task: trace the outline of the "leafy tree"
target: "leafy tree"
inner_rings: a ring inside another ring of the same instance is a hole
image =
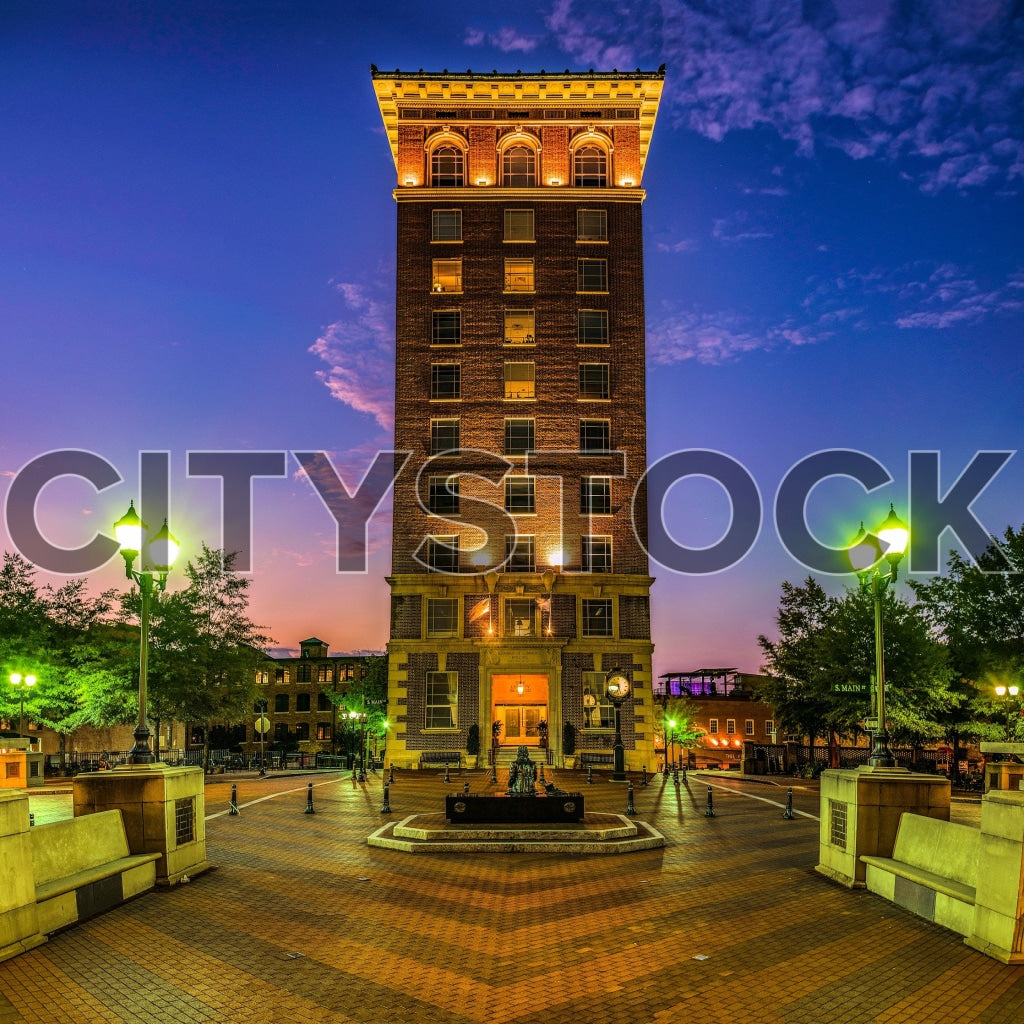
[[[366,737],[378,741],[386,736],[388,727],[387,710],[388,663],[387,655],[370,655],[367,659],[365,673],[362,678],[350,681],[349,685],[345,690],[327,694],[330,700],[345,713],[354,712],[358,714],[366,713]]]
[[[687,697],[670,697],[663,703],[655,705],[655,727],[664,735],[666,742],[666,761],[669,757],[669,745],[674,743],[683,753],[698,744],[705,731],[697,726],[696,722],[699,712],[695,704]],[[674,726],[669,726],[668,722],[675,722]]]

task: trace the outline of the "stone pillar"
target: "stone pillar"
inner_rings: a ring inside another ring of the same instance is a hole
[[[864,888],[866,868],[859,858],[863,855],[891,857],[901,814],[907,812],[949,821],[950,783],[945,777],[912,773],[906,769],[863,766],[856,769],[829,769],[821,774],[818,872],[848,887]]]
[[[145,765],[123,765],[110,771],[78,775],[73,780],[74,816],[112,809],[121,810],[130,851],[134,854],[156,852],[162,854],[156,865],[156,885],[170,886],[208,869],[205,845],[205,799],[203,770],[198,767],[171,767],[162,763]]]
[[[1024,877],[1024,792],[993,792],[985,795],[982,802],[979,866],[972,932],[965,940],[966,944],[1004,963],[1019,964],[1024,962],[1024,897],[1021,890]]]
[[[46,936],[40,933],[36,900],[28,799],[26,793],[15,791],[0,792],[0,961],[8,959],[35,947],[46,941]]]

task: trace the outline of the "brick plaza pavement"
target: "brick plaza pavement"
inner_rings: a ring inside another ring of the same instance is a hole
[[[795,785],[795,820],[782,819],[785,787],[749,784],[694,772],[678,792],[660,777],[634,793],[638,816],[656,825],[670,842],[664,849],[614,856],[559,857],[541,854],[413,855],[367,847],[366,836],[382,822],[380,775],[360,786],[345,775],[237,780],[240,815],[227,815],[231,778],[207,786],[208,854],[216,869],[172,891],[147,894],[0,966],[0,1024],[119,1022],[358,1022],[362,1024],[663,1024],[913,1024],[936,1021],[1018,1024],[1024,1020],[1024,968],[1006,967],[967,948],[959,938],[863,891],[847,891],[814,873],[817,844],[817,790]],[[439,772],[401,772],[389,793],[394,818],[437,810],[444,795],[471,778],[473,791],[487,789],[488,772],[456,773],[446,787]],[[584,790],[589,810],[624,811],[625,786],[555,771],[559,786]],[[707,783],[712,783],[716,817],[705,817]],[[305,815],[307,781],[314,782],[314,815]]]

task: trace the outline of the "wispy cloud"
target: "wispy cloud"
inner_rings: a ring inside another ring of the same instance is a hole
[[[335,287],[344,300],[346,315],[328,326],[308,350],[327,364],[327,369],[317,371],[318,378],[323,381],[334,398],[356,410],[373,416],[380,426],[390,432],[394,421],[393,378],[394,352],[394,318],[391,295],[375,294],[367,286],[351,283],[338,283]]]
[[[480,46],[490,46],[504,53],[520,52],[525,53],[532,52],[539,44],[543,37],[538,35],[530,35],[524,34],[511,27],[505,26],[494,32],[487,32],[483,30],[471,27],[467,29],[464,39],[465,45],[473,47]]]
[[[840,0],[827,4],[787,4],[758,0],[712,5],[695,0],[664,0],[661,4],[623,6],[618,0],[556,0],[546,22],[561,46],[577,63],[604,68],[667,63],[666,106],[676,122],[718,141],[732,131],[769,125],[807,156],[819,146],[840,148],[852,158],[917,159],[916,181],[925,192],[992,185],[1016,189],[1024,175],[1024,16],[1013,0],[927,0],[909,5],[893,0]]]

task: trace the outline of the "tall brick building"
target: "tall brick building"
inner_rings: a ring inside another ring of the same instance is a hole
[[[396,449],[411,454],[395,485],[389,659],[390,760],[416,764],[424,753],[465,751],[471,726],[478,726],[483,753],[491,746],[493,722],[502,747],[547,746],[555,763],[561,763],[564,721],[575,726],[576,754],[611,754],[615,717],[605,695],[605,674],[617,667],[633,679],[633,697],[621,709],[627,766],[654,765],[646,498],[638,485],[645,468],[645,355],[641,183],[665,72],[496,74],[377,71],[371,75],[397,169]]]

